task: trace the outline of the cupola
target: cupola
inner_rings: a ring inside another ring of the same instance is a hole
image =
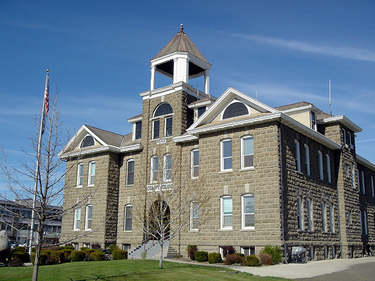
[[[189,80],[198,77],[204,76],[204,92],[209,95],[209,74],[211,66],[191,40],[183,30],[183,26],[181,23],[180,30],[157,55],[150,61],[151,69],[151,83],[150,90],[153,91],[155,87],[155,73],[158,72],[172,79],[173,84],[180,82],[189,83]]]

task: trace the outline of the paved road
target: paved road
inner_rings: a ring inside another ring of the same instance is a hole
[[[296,280],[319,281],[342,281],[347,280],[354,281],[352,280],[359,281],[364,281],[375,280],[375,262],[373,263],[367,263],[363,264],[355,265],[348,269],[343,271],[337,272],[330,274],[323,275],[311,278],[307,278],[297,279]]]

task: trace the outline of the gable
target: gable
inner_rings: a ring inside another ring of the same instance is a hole
[[[249,119],[250,118],[266,114],[274,113],[279,112],[273,108],[266,105],[251,97],[246,95],[239,91],[233,88],[229,87],[217,100],[188,130],[193,130],[199,127],[204,126],[211,124],[214,125],[219,123],[234,122],[237,120],[241,120],[245,118]]]

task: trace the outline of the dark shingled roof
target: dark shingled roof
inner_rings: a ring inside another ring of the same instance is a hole
[[[301,107],[311,105],[313,104],[306,102],[300,102],[292,104],[276,107],[274,108],[280,111],[288,110],[289,109]]]
[[[106,144],[111,145],[118,147],[120,147],[123,137],[123,135],[118,134],[104,130],[90,126],[86,125],[85,126],[90,130],[97,136],[106,143]]]
[[[178,51],[185,52],[187,52],[208,63],[208,62],[202,54],[191,40],[183,31],[183,27],[181,26],[180,30],[167,44],[153,59],[153,60],[167,55]]]

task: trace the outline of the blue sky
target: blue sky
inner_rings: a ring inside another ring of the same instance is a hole
[[[179,30],[180,24],[184,23],[184,30],[206,58],[212,65],[210,76],[210,93],[218,97],[230,86],[260,100],[273,107],[303,101],[310,102],[325,112],[329,112],[328,91],[328,80],[332,79],[332,110],[334,115],[344,114],[364,130],[356,137],[357,154],[375,163],[375,13],[375,0],[339,1],[201,1],[12,1],[2,0],[0,4],[0,119],[1,147],[7,152],[10,164],[19,167],[19,161],[33,161],[22,155],[21,150],[31,151],[29,138],[37,132],[33,118],[41,109],[46,69],[50,69],[50,93],[52,97],[59,90],[59,107],[63,116],[65,129],[75,132],[83,123],[121,134],[129,133],[131,129],[127,119],[141,113],[142,100],[139,94],[150,89],[150,69],[149,62]],[[158,77],[156,87],[166,85],[164,80]],[[202,80],[190,81],[203,89]],[[0,191],[5,188],[5,182],[0,180]]]

